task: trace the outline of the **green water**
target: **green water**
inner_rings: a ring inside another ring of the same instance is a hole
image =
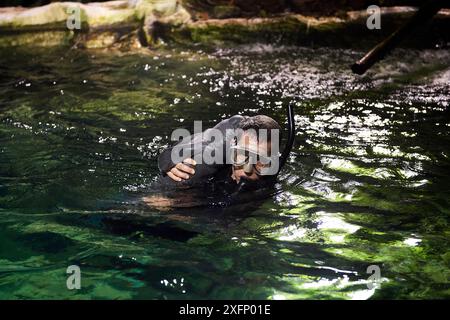
[[[166,49],[155,52],[123,55],[111,52],[58,50],[53,52],[27,51],[1,51],[0,59],[0,298],[101,299],[304,299],[450,298],[450,267],[450,159],[449,115],[450,89],[450,53],[444,50],[414,51],[399,50],[363,77],[352,76],[348,67],[362,53],[335,49],[313,49],[254,45],[206,52],[199,49]],[[295,101],[297,137],[293,152],[279,179],[278,194],[259,203],[225,208],[202,208],[159,211],[146,207],[137,201],[157,177],[156,155],[169,144],[172,130],[179,127],[193,129],[193,120],[202,120],[205,127],[234,114],[267,114],[282,123],[286,122],[283,106],[289,101]],[[81,290],[68,290],[66,269],[70,264],[81,267]],[[371,265],[379,266],[381,279],[374,288],[367,269]]]

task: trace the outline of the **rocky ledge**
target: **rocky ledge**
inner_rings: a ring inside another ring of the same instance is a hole
[[[356,47],[367,47],[386,36],[411,17],[415,9],[409,6],[395,7],[382,7],[381,16],[381,29],[368,30],[366,23],[369,14],[358,6],[349,6],[347,11],[337,10],[326,12],[327,16],[306,10],[301,4],[309,3],[311,9],[317,0],[294,1],[297,5],[296,9],[278,5],[280,1],[261,1],[247,9],[238,1],[150,0],[123,0],[121,1],[97,2],[85,4],[74,2],[55,2],[41,7],[31,8],[16,7],[0,8],[0,47],[33,46],[73,46],[81,48],[108,48],[135,49],[145,47],[157,47],[168,43],[218,45],[233,43],[265,42],[285,44]],[[424,47],[447,46],[450,41],[449,33],[442,30],[450,30],[450,10],[442,9],[431,22],[423,25],[405,45]],[[75,17],[79,18],[77,28],[71,28],[70,23]],[[222,5],[231,2],[235,5]]]

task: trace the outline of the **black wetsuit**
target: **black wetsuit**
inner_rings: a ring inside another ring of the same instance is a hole
[[[158,166],[162,175],[161,182],[165,187],[180,187],[197,185],[203,183],[208,179],[214,177],[224,178],[227,174],[231,175],[231,165],[226,163],[226,145],[231,143],[231,139],[235,136],[230,134],[229,130],[227,136],[227,129],[237,129],[241,121],[248,117],[235,115],[218,123],[213,129],[221,130],[223,141],[211,141],[210,136],[211,129],[207,129],[202,133],[198,133],[190,136],[184,140],[165,150],[158,156]],[[183,149],[186,154],[190,154],[190,157],[194,159],[201,153],[207,152],[211,153],[211,148],[217,150],[222,149],[223,159],[222,164],[214,164],[198,163],[195,167],[195,174],[191,176],[188,180],[177,182],[168,177],[166,173],[176,165],[171,159],[172,150],[176,146]]]

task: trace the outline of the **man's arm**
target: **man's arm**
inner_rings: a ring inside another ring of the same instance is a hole
[[[159,155],[158,160],[158,167],[160,171],[163,176],[169,176],[172,180],[179,181],[190,179],[190,175],[195,175],[195,168],[196,162],[190,157],[194,157],[196,151],[198,153],[203,151],[202,145],[201,134],[196,134],[184,138],[184,139],[173,146],[166,149]],[[172,153],[174,150],[174,148],[177,148],[176,153],[182,151],[184,155],[190,155],[181,161],[183,162],[175,163],[173,162]],[[198,147],[194,148],[196,144]]]
[[[205,148],[210,147],[209,142],[203,135],[203,133],[199,134],[198,133],[187,137],[173,146],[166,149],[158,156],[158,168],[163,176],[168,176],[173,180],[178,182],[189,179],[194,175],[196,171],[200,171],[196,176],[210,175],[216,171],[217,165],[211,165],[201,164],[199,170],[193,169],[197,165],[194,159],[191,159],[195,157],[195,152],[200,153],[204,152]],[[239,115],[235,115],[218,123],[214,128],[221,131],[225,140],[227,129],[235,129],[239,123],[244,117]],[[180,163],[174,163],[172,160],[172,150],[176,147],[183,150],[184,154],[188,154],[191,155]],[[223,148],[225,141],[215,142],[214,148]]]
[[[171,159],[171,155],[172,147],[165,149],[158,157],[158,167],[160,171],[163,176],[175,166]]]

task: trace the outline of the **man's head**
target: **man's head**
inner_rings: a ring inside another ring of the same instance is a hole
[[[242,130],[242,134],[236,139],[236,145],[233,151],[232,179],[239,183],[242,177],[249,180],[257,180],[264,176],[264,170],[271,166],[270,159],[273,156],[278,156],[278,154],[272,154],[272,151],[278,152],[281,139],[281,129],[278,123],[273,119],[264,115],[258,115],[253,117],[249,117],[241,121],[238,128]]]

